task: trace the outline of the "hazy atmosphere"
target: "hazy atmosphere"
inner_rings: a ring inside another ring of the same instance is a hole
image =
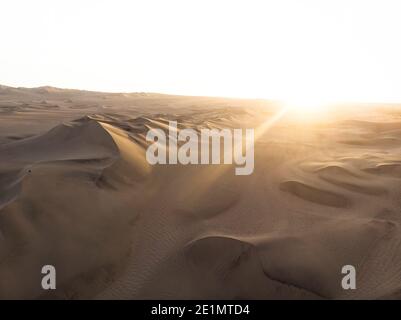
[[[32,87],[45,85],[102,91],[159,92],[188,95],[251,97],[318,102],[323,101],[354,100],[368,102],[401,102],[401,68],[401,44],[399,40],[401,3],[396,0],[333,0],[227,1],[151,0],[147,1],[67,0],[2,0],[0,14],[0,27],[2,31],[0,46],[1,81],[4,85]]]

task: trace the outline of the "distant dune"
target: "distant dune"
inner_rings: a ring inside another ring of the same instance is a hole
[[[401,152],[401,105],[369,105],[341,106],[322,119],[299,120],[286,113],[269,127],[264,126],[280,109],[279,105],[270,101],[178,96],[143,93],[104,93],[43,87],[31,89],[0,86],[0,298],[118,299],[359,299],[401,298],[401,232],[400,228]],[[235,176],[230,165],[149,165],[144,156],[149,142],[144,139],[149,128],[166,129],[168,121],[178,121],[179,129],[226,128],[256,128],[258,135],[255,144],[255,172],[248,176]],[[40,288],[41,266],[52,263],[57,269],[58,290],[45,292]],[[349,264],[357,268],[357,291],[341,289],[341,267]]]

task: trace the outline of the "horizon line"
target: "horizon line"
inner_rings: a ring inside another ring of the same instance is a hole
[[[291,99],[279,98],[274,98],[242,96],[211,95],[203,94],[182,94],[165,92],[143,91],[114,91],[102,90],[84,89],[61,87],[50,85],[42,85],[30,87],[22,86],[4,85],[0,83],[0,88],[21,89],[33,90],[38,89],[43,89],[48,88],[55,89],[63,91],[76,91],[92,93],[113,94],[147,94],[162,95],[171,96],[188,97],[211,98],[221,99],[244,100],[262,100],[267,102],[276,103],[285,103]],[[362,104],[377,105],[381,104],[392,105],[401,105],[401,101],[373,101],[351,100],[346,100],[340,99],[336,101],[328,101],[321,104],[327,105],[354,104]]]

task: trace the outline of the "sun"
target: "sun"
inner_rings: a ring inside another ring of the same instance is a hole
[[[297,98],[287,99],[282,101],[283,108],[285,109],[287,114],[294,120],[303,122],[306,121],[317,121],[324,118],[328,116],[328,111],[331,104],[329,100],[321,98],[315,97],[311,98],[309,97],[307,98],[303,97],[301,98]]]
[[[319,113],[324,111],[329,103],[327,100],[320,98],[294,98],[296,99],[292,99],[284,100],[283,102],[284,106],[290,111],[296,112],[299,113]]]

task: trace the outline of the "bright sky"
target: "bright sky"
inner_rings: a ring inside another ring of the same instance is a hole
[[[401,102],[401,1],[397,0],[212,0],[56,0],[2,0],[0,4],[0,84],[31,87],[45,85],[69,88],[109,91],[141,91],[185,94],[267,98],[293,100],[347,100]]]

